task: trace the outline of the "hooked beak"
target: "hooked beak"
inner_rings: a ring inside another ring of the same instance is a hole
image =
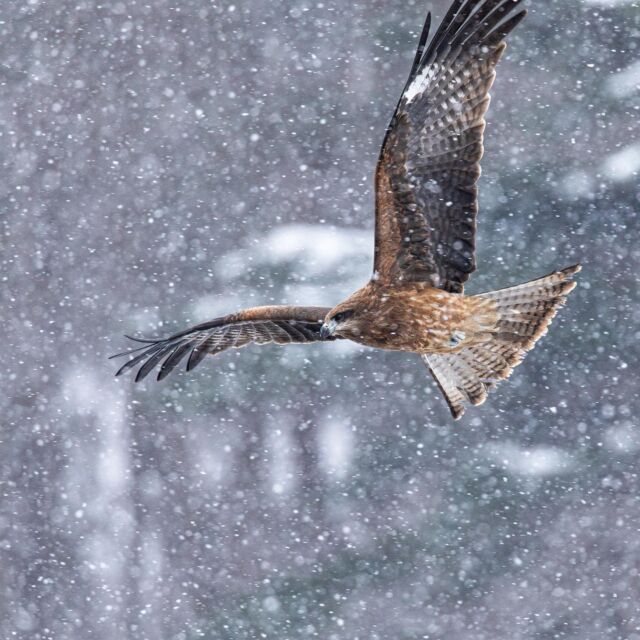
[[[320,337],[323,341],[327,339],[334,334],[335,330],[336,330],[337,324],[335,320],[330,320],[328,324],[325,322],[322,326],[320,330]]]

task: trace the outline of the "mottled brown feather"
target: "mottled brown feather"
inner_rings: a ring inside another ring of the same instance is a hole
[[[115,376],[120,375],[140,364],[140,368],[136,376],[136,381],[142,380],[163,360],[158,375],[158,380],[165,378],[189,352],[187,371],[196,367],[206,355],[214,355],[231,348],[241,348],[251,343],[260,344],[274,343],[279,344],[304,343],[321,341],[320,331],[324,318],[330,309],[321,307],[264,306],[248,309],[204,323],[195,326],[164,339],[145,341],[146,347],[137,349],[114,356],[136,355],[119,369]]]
[[[543,334],[574,285],[570,278],[579,270],[579,265],[524,284],[472,297],[462,295],[464,284],[475,267],[475,236],[477,205],[477,186],[483,149],[484,119],[497,64],[505,48],[504,38],[521,21],[525,11],[515,11],[522,0],[455,0],[427,48],[430,18],[425,22],[411,72],[384,139],[376,173],[376,216],[374,274],[370,282],[334,308],[276,306],[256,307],[215,319],[159,340],[136,340],[144,345],[121,355],[133,356],[116,372],[117,376],[139,365],[136,381],[141,380],[159,365],[158,380],[168,375],[188,354],[187,371],[195,367],[205,356],[254,343],[307,343],[327,339],[346,338],[371,347],[417,353],[423,357],[446,400],[455,419],[461,417],[467,404],[480,405],[500,380],[506,379]]]
[[[495,68],[505,48],[503,38],[523,18],[524,12],[517,13],[505,28],[505,20],[519,4],[519,0],[463,0],[454,4],[420,60],[414,67],[387,131],[376,171],[376,228],[374,277],[387,284],[402,282],[423,282],[450,292],[462,293],[464,283],[475,269],[475,234],[477,207],[477,181],[480,175],[479,163],[483,150],[484,115],[489,105],[488,93],[495,77]],[[422,48],[426,37],[423,31]]]
[[[479,318],[479,312],[484,314],[480,324],[489,323],[488,331],[482,334],[482,339],[471,339],[451,352],[425,353],[423,357],[448,402],[453,417],[457,419],[463,414],[466,402],[477,406],[485,401],[489,390],[499,381],[508,378],[516,366],[521,363],[526,354],[546,332],[558,309],[565,303],[566,295],[572,291],[576,283],[570,280],[581,268],[577,265],[520,285],[471,297],[465,300],[475,300],[479,306],[475,316]],[[491,312],[482,311],[482,305],[487,305]]]

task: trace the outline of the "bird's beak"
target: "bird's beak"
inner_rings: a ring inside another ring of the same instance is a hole
[[[327,323],[325,322],[322,326],[320,330],[320,336],[322,340],[325,340],[334,334],[335,330],[336,330],[337,324],[335,320],[331,320]]]

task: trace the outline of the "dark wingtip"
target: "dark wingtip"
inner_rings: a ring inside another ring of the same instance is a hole
[[[141,381],[148,375],[149,371],[144,371],[144,367],[141,367],[138,371],[134,379],[134,382],[137,383]]]
[[[527,10],[522,8],[519,12],[495,27],[488,36],[488,39],[492,39],[496,41],[500,41],[506,38],[519,24],[523,20],[527,14]],[[518,0],[519,3],[522,0]]]
[[[206,355],[206,351],[202,349],[198,349],[196,346],[191,352],[187,361],[186,367],[186,371],[189,372],[196,368]]]
[[[199,341],[198,341],[191,351],[188,358],[186,366],[186,371],[189,372],[193,370],[204,358],[207,354],[208,350],[206,349],[205,344],[207,340],[207,336]]]
[[[147,359],[142,365],[138,371],[135,378],[135,382],[139,382],[145,378],[152,371],[162,358],[166,356],[168,352],[173,350],[175,344],[165,342],[155,347],[151,347],[152,350]]]
[[[163,339],[157,339],[139,338],[125,334],[126,338],[142,346],[110,356],[109,359],[125,356],[134,356],[120,367],[114,376],[118,377],[137,365],[142,363],[134,379],[136,383],[145,379],[164,357],[166,358],[159,371],[157,380],[163,380],[186,354],[188,347],[184,345],[185,340],[179,339],[194,332],[207,328],[218,326],[224,320],[220,318],[186,330]]]
[[[133,349],[132,349],[112,355],[108,357],[109,360],[117,358],[124,356],[132,355],[142,350],[150,348],[151,345],[143,345],[143,346]]]
[[[124,337],[130,340],[138,343],[142,343],[143,346],[137,348],[131,349],[112,355],[108,357],[109,360],[136,353],[153,345],[159,344],[162,340],[152,339],[147,339],[137,338],[124,334]]]
[[[131,336],[124,334],[124,337],[135,342],[147,344],[155,344],[159,342],[161,341],[157,339],[147,339],[139,338]]]
[[[186,364],[185,371],[188,372],[192,371],[198,364],[199,361],[195,361],[193,357],[194,350],[192,350],[191,354],[190,354]]]
[[[415,55],[405,88],[410,84],[415,77],[420,67],[421,62],[423,58],[426,47],[431,26],[431,12],[429,11],[422,29]]]
[[[143,380],[152,370],[155,366],[159,358],[155,358],[155,356],[152,356],[143,364],[137,372],[134,381],[137,383]]]
[[[115,374],[115,377],[118,377],[130,369],[136,364],[146,357],[146,354],[140,354],[131,360],[127,361],[121,366]]]
[[[177,344],[163,363],[157,375],[157,381],[161,381],[168,376],[171,371],[173,371],[180,362],[185,356],[187,351],[192,348],[189,341],[182,341]]]
[[[130,355],[142,351],[142,353],[138,353],[135,357],[129,360],[122,365],[115,375],[117,377],[121,375],[140,362],[147,358],[153,357],[161,348],[161,345],[145,345],[145,346],[119,355]]]

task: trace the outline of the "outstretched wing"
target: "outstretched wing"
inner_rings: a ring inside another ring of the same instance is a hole
[[[123,374],[137,365],[141,364],[136,376],[136,382],[143,380],[162,360],[157,379],[162,380],[189,354],[186,370],[189,371],[196,367],[207,354],[215,355],[230,348],[240,348],[251,343],[262,344],[272,343],[283,344],[316,342],[321,340],[320,331],[324,319],[330,308],[314,307],[266,306],[247,309],[238,313],[218,318],[193,327],[164,339],[152,340],[132,339],[145,345],[141,347],[111,357],[115,358],[128,355],[136,355],[117,371],[116,376]]]
[[[455,0],[427,48],[430,14],[425,24],[410,75],[386,134],[376,172],[376,230],[374,276],[384,282],[421,281],[453,293],[462,292],[464,283],[475,269],[475,234],[477,207],[477,184],[483,147],[484,116],[489,104],[489,91],[495,77],[495,67],[505,48],[504,38],[522,19],[527,11],[514,12],[522,0]]]

